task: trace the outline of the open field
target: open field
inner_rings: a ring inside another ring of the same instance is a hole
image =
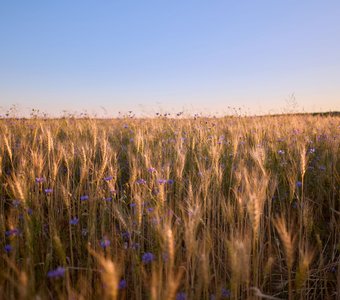
[[[246,117],[179,119],[154,118],[145,120],[124,118],[111,120],[73,119],[46,120],[42,119],[22,120],[7,119],[0,120],[0,299],[262,299],[335,299],[340,297],[340,116],[298,116]]]

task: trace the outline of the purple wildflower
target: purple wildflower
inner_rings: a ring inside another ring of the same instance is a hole
[[[230,290],[226,289],[227,288],[222,288],[221,293],[222,298],[230,298],[231,294]]]
[[[20,205],[21,201],[19,200],[13,200],[12,203],[15,208],[16,208]]]
[[[152,173],[156,172],[156,169],[154,167],[150,167],[149,169],[148,167],[148,172]]]
[[[5,235],[8,237],[12,236],[17,235],[19,234],[19,230],[16,228],[12,229],[11,229],[5,232]]]
[[[314,149],[316,148],[310,148],[309,151],[310,154],[314,154],[316,150]]]
[[[178,294],[177,292],[176,299],[177,300],[186,300],[186,296],[185,292],[179,292]]]
[[[136,207],[137,204],[135,203],[130,203],[130,207],[132,208]]]
[[[146,184],[146,180],[142,179],[138,179],[136,182],[138,184]]]
[[[118,286],[118,289],[125,289],[127,287],[127,283],[125,279],[121,279]]]
[[[285,152],[284,150],[278,150],[278,154],[282,155],[286,153]]]
[[[46,180],[45,179],[41,177],[37,177],[36,179],[35,177],[35,182],[38,183],[42,183]]]
[[[103,199],[105,200],[103,201],[111,202],[112,201],[112,197],[108,197]]]
[[[54,191],[53,190],[52,188],[49,188],[44,190],[46,194],[50,194]]]
[[[81,201],[85,201],[89,199],[89,196],[87,195],[82,195],[80,198]]]
[[[153,207],[149,207],[148,209],[147,207],[147,212],[150,213],[154,211],[154,208]]]
[[[165,179],[159,179],[156,181],[160,184],[164,184],[168,181]]]
[[[69,223],[71,224],[69,225],[77,225],[79,221],[79,219],[75,217],[71,219]]]
[[[4,249],[6,252],[7,253],[11,252],[13,248],[12,247],[10,244],[6,244],[4,248]]]
[[[28,215],[32,215],[33,213],[33,212],[32,208],[27,208],[27,213]]]
[[[107,176],[109,177],[104,177],[104,181],[109,181],[113,179],[113,176]]]
[[[301,181],[297,181],[296,185],[298,186],[296,187],[302,187],[302,182]]]
[[[147,252],[143,254],[142,258],[142,262],[145,264],[151,263],[154,259],[154,254],[151,253],[151,252]]]
[[[49,271],[47,274],[47,277],[52,278],[63,277],[65,273],[65,268],[59,266],[57,269]]]
[[[111,243],[110,240],[106,239],[108,238],[103,238],[100,242],[100,246],[104,249],[110,246]]]
[[[167,182],[167,184],[171,184],[170,185],[174,183],[174,180],[170,179],[168,179]]]

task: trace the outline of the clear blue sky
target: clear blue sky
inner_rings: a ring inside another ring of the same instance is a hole
[[[283,1],[278,0],[258,1],[174,1],[131,1],[127,0],[115,1],[0,1],[0,107],[7,108],[12,104],[19,104],[21,109],[38,108],[53,114],[64,109],[76,111],[103,112],[102,106],[111,114],[119,110],[154,111],[161,109],[222,112],[229,106],[237,106],[254,113],[280,110],[286,106],[286,101],[294,92],[298,109],[307,111],[326,110],[340,110],[340,1]]]

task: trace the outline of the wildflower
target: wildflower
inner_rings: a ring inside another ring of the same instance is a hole
[[[125,279],[121,279],[118,286],[118,289],[125,289],[127,287],[127,283]]]
[[[146,180],[142,179],[138,179],[136,182],[138,184],[146,184]]]
[[[148,209],[147,207],[147,212],[150,213],[154,211],[154,208],[153,207],[149,207]]]
[[[47,274],[47,277],[52,278],[63,277],[65,273],[65,268],[59,266],[57,269],[49,271]]]
[[[71,224],[69,225],[77,225],[79,221],[79,219],[75,217],[71,219],[69,223]]]
[[[314,154],[315,152],[315,148],[310,148],[309,151],[310,154]]]
[[[156,172],[156,169],[152,167],[150,167],[149,169],[148,167],[148,172],[152,173]]]
[[[108,197],[103,199],[105,200],[103,201],[111,202],[112,201],[112,197]]]
[[[140,248],[140,244],[138,243],[132,243],[131,248],[131,249],[136,250]]]
[[[142,262],[145,264],[151,263],[154,259],[154,254],[151,253],[151,252],[147,252],[143,254],[142,258]]]
[[[36,179],[35,177],[35,182],[37,183],[41,183],[45,181],[45,179],[41,177],[37,177]]]
[[[325,166],[321,166],[318,168],[322,171],[325,171],[326,169],[326,167]]]
[[[108,238],[103,238],[100,242],[100,246],[104,249],[110,246],[111,243],[110,240],[106,239]]]
[[[121,233],[122,238],[129,239],[130,237],[130,233],[127,231]]]
[[[12,203],[15,208],[16,208],[20,205],[21,201],[19,200],[13,200]]]
[[[278,154],[282,155],[286,153],[285,152],[284,150],[278,150]]]
[[[13,248],[12,247],[10,244],[6,244],[4,248],[5,252],[7,253],[11,252]]]
[[[226,289],[227,288],[222,288],[221,293],[222,298],[230,298],[231,294],[230,290]]]
[[[178,294],[177,292],[176,299],[177,300],[186,300],[186,294],[183,292],[179,292]]]
[[[52,188],[49,188],[44,190],[46,194],[50,194],[54,191],[53,190]]]
[[[164,184],[168,181],[164,179],[163,179],[159,179],[157,180],[158,184]]]
[[[298,186],[296,187],[302,187],[302,182],[301,181],[297,181],[296,185]]]
[[[12,229],[11,229],[5,232],[6,237],[8,237],[12,236],[17,235],[19,234],[19,230],[16,228]]]
[[[130,203],[130,206],[131,208],[136,207],[137,204],[135,203]]]
[[[27,208],[27,213],[28,215],[32,215],[33,214],[33,210],[31,208]]]
[[[109,177],[104,177],[104,181],[109,181],[113,179],[113,176],[107,176]]]
[[[80,198],[81,201],[85,201],[89,199],[89,196],[87,195],[82,195]]]
[[[172,184],[174,183],[174,180],[170,179],[169,180],[168,178],[167,183],[171,185]]]

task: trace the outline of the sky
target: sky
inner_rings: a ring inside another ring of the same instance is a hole
[[[55,116],[62,111],[95,113],[109,116],[130,110],[145,115],[157,112],[173,112],[178,111],[227,114],[231,108],[240,108],[244,113],[257,114],[289,111],[319,111],[340,110],[340,1],[304,1],[276,0],[228,1],[152,0],[52,1],[0,1],[0,113],[14,105],[22,112],[34,108]]]

